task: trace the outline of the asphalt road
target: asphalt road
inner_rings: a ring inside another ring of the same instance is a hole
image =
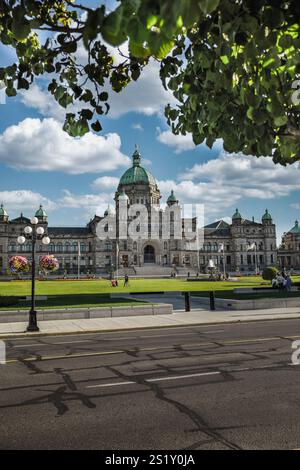
[[[7,340],[7,365],[0,365],[0,449],[179,449],[294,449],[300,447],[300,366],[291,365],[291,342],[300,338],[300,320],[287,320],[149,330],[139,331],[23,338]]]

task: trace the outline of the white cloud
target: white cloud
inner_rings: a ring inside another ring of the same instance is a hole
[[[102,216],[105,210],[109,204],[112,204],[113,198],[113,193],[108,192],[99,194],[75,194],[67,190],[63,190],[64,194],[60,201],[60,206],[63,208],[80,209],[81,218],[80,220],[82,225],[86,225],[87,218],[92,217],[96,214],[97,215]]]
[[[10,191],[0,191],[0,202],[3,203],[5,208],[9,215],[12,210],[14,212],[19,211],[31,210],[32,214],[38,209],[41,203],[46,211],[51,210],[57,208],[57,204],[46,197],[37,192],[29,190],[12,190]]]
[[[111,133],[104,136],[99,136],[89,132],[80,138],[73,138],[63,131],[60,123],[51,118],[43,120],[28,118],[18,124],[8,127],[0,137],[0,161],[16,169],[36,171],[57,171],[74,174],[111,171],[121,167],[127,167],[130,163],[130,159],[121,152],[121,139],[117,133]]]
[[[36,109],[40,114],[46,117],[52,117],[62,122],[65,120],[66,110],[58,104],[51,93],[47,91],[42,90],[38,85],[34,83],[29,89],[24,91],[20,91],[20,101],[28,107]],[[70,108],[68,108],[68,112],[71,112]]]
[[[174,190],[176,196],[180,203],[195,204],[204,204],[205,210],[205,217],[210,220],[214,217],[222,217],[226,215],[226,211],[242,197],[238,194],[231,196],[229,195],[228,187],[219,187],[215,184],[203,183],[196,183],[190,180],[177,181],[171,180],[158,181],[158,185],[165,199],[168,197],[172,189]]]
[[[119,94],[113,91],[108,81],[104,88],[109,94],[109,98],[110,110],[107,116],[109,118],[117,118],[128,113],[133,112],[149,116],[154,115],[163,115],[164,107],[169,103],[175,105],[177,101],[171,92],[165,90],[160,79],[159,74],[160,64],[154,60],[150,60],[141,73],[140,78],[136,81],[131,81]],[[86,108],[87,104],[78,101],[74,106],[68,106],[67,111],[58,104],[47,89],[48,81],[43,78],[39,81],[43,88],[35,84],[28,90],[20,92],[21,100],[26,106],[37,109],[44,117],[53,117],[60,121],[64,121],[66,112],[76,112],[84,106]],[[87,53],[81,41],[76,52],[77,62],[83,65],[87,64]],[[114,59],[115,64],[120,64],[124,59],[115,47],[107,46]],[[119,49],[124,56],[128,56],[128,44],[124,43]],[[90,88],[94,93],[94,86],[89,81],[85,84],[85,88]],[[50,79],[57,76],[55,74],[51,74]]]
[[[117,118],[128,113],[133,112],[149,116],[154,115],[163,115],[164,109],[167,104],[170,103],[174,105],[176,101],[172,93],[164,89],[159,76],[159,63],[152,61],[143,69],[138,80],[130,82],[125,89],[118,93],[108,89],[109,97],[109,103],[111,107],[109,112],[108,117],[113,118]]]
[[[205,218],[210,221],[216,217],[228,220],[229,210],[244,198],[251,198],[265,200],[288,196],[291,192],[299,189],[299,164],[286,167],[275,165],[270,157],[262,157],[258,159],[252,156],[226,154],[222,151],[218,158],[210,160],[201,164],[196,164],[178,177],[179,181],[171,180],[159,181],[159,186],[166,199],[173,188],[176,196],[181,203],[196,203],[205,205]]]
[[[100,177],[93,181],[91,185],[92,189],[97,190],[116,190],[119,183],[119,178],[110,176],[102,176],[104,177]]]
[[[133,123],[131,127],[135,130],[144,131],[144,130],[141,124],[139,123]]]
[[[195,149],[196,147],[193,141],[192,136],[189,132],[185,135],[177,135],[173,134],[171,130],[161,131],[161,129],[157,127],[157,140],[163,144],[168,146],[174,148],[176,154],[182,153],[182,152]],[[223,148],[223,144],[222,139],[217,139],[212,149],[217,149],[221,150]],[[205,146],[206,144],[204,143],[199,146]]]
[[[196,147],[194,143],[193,142],[191,134],[181,135],[177,135],[173,134],[170,130],[163,131],[162,133],[158,127],[157,129],[157,140],[163,144],[173,148],[175,149],[175,153],[179,154],[181,152],[194,149]]]
[[[205,181],[210,185],[227,188],[228,196],[233,198],[237,195],[254,198],[265,199],[272,199],[278,197],[288,196],[291,191],[299,189],[299,163],[285,167],[279,165],[275,165],[271,157],[262,157],[258,158],[251,156],[247,156],[240,154],[227,154],[222,151],[217,159],[213,159],[201,164],[196,164],[181,175],[181,179],[185,180],[187,179]]]

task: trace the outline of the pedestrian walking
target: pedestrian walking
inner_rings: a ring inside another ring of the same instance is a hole
[[[126,273],[124,279],[124,287],[127,287],[129,282],[129,277]]]

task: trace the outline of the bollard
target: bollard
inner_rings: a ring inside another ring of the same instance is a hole
[[[188,312],[191,310],[190,293],[191,292],[185,292],[185,311]]]
[[[210,309],[211,311],[215,310],[215,295],[214,291],[210,291]]]

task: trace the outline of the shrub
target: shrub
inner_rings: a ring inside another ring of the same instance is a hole
[[[16,305],[18,302],[18,297],[10,296],[0,296],[0,307],[6,307]]]
[[[279,273],[276,267],[271,266],[269,267],[268,267],[263,270],[262,277],[265,280],[272,281],[277,275]]]

